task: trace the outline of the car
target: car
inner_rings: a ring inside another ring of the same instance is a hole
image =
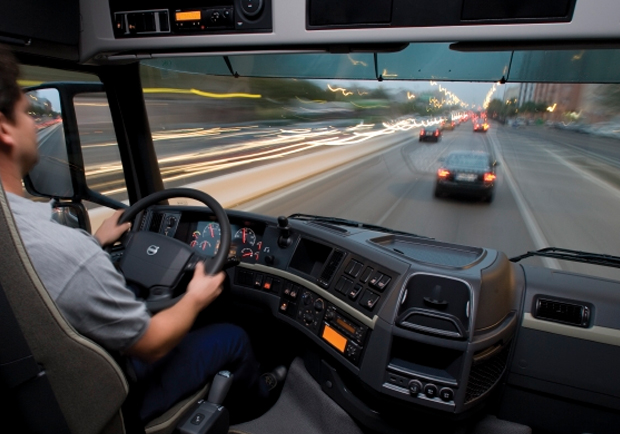
[[[109,353],[73,328],[41,285],[0,190],[0,282],[1,354],[0,432],[74,433],[201,432],[405,434],[411,432],[549,434],[616,433],[620,424],[620,222],[620,140],[618,136],[620,68],[620,2],[609,0],[505,0],[501,2],[416,0],[307,0],[213,1],[73,0],[56,7],[43,0],[27,0],[0,13],[0,41],[11,46],[21,63],[21,82],[29,99],[42,103],[38,111],[40,163],[22,182],[33,199],[50,203],[58,222],[92,233],[115,209],[131,209],[132,230],[108,254],[152,313],[183,299],[188,275],[173,279],[197,260],[218,257],[227,276],[221,296],[202,313],[196,327],[225,321],[245,329],[264,372],[282,364],[290,368],[283,385],[268,402],[257,403],[237,394],[211,403],[208,391],[225,391],[225,372],[144,426],[137,422],[132,399],[137,391],[121,355]],[[492,205],[466,200],[436,200],[432,194],[440,176],[450,177],[449,154],[454,151],[499,162],[480,172],[463,170],[454,195],[466,192],[494,201]],[[434,136],[439,120],[454,113],[494,123],[483,135],[458,130],[430,146],[412,144],[422,127]],[[558,128],[511,128],[505,120],[536,116]],[[212,195],[224,212],[195,200],[200,193]],[[592,125],[590,135],[559,125]],[[44,113],[58,113],[63,122],[49,122]],[[165,256],[168,247],[184,254]]]
[[[440,127],[443,130],[447,130],[451,131],[455,129],[456,123],[453,121],[443,121]]]
[[[482,132],[486,133],[489,128],[489,124],[485,121],[476,121],[474,122],[473,131],[476,132]]]
[[[441,197],[447,195],[461,195],[478,197],[488,202],[492,202],[494,197],[496,179],[497,181],[496,168],[497,162],[490,154],[485,152],[463,151],[452,151],[445,159],[441,166],[437,171],[436,181],[434,191],[434,197]]]
[[[441,137],[441,132],[439,128],[421,128],[419,134],[419,141],[422,142],[438,142]]]

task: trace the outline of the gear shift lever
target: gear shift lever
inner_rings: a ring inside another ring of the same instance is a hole
[[[222,405],[223,402],[232,384],[233,380],[233,374],[228,371],[219,371],[215,376],[212,383],[208,394],[207,401],[216,405]]]

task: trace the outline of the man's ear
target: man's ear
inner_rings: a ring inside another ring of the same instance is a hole
[[[0,112],[0,145],[3,149],[14,146],[15,142],[13,134],[14,134],[14,125],[4,114]]]

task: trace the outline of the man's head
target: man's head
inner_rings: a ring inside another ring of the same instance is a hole
[[[17,81],[19,74],[19,67],[12,53],[5,47],[0,44],[0,111],[8,120],[13,120],[14,108],[22,93]]]
[[[21,192],[21,178],[38,162],[37,136],[34,121],[28,113],[30,105],[17,82],[19,71],[19,66],[13,55],[7,48],[0,45],[0,175],[5,188],[10,191],[16,192],[17,187]]]

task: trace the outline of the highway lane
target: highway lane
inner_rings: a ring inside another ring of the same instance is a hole
[[[373,158],[360,162],[303,184],[289,187],[289,194],[285,191],[244,204],[240,209],[271,215],[288,215],[296,212],[343,217],[416,233],[453,243],[494,248],[503,251],[510,257],[548,245],[616,255],[620,255],[620,244],[616,235],[616,217],[620,211],[620,194],[616,188],[573,164],[574,151],[541,139],[532,139],[506,128],[495,127],[487,134],[474,133],[468,123],[444,133],[443,140],[436,144],[419,143],[413,135],[411,141]],[[502,162],[498,170],[495,200],[492,204],[458,198],[433,198],[434,181],[440,158],[453,149],[496,150]],[[560,261],[550,264],[563,270],[590,273],[611,278],[620,278],[619,270]],[[540,259],[527,259],[525,263],[544,264]]]

